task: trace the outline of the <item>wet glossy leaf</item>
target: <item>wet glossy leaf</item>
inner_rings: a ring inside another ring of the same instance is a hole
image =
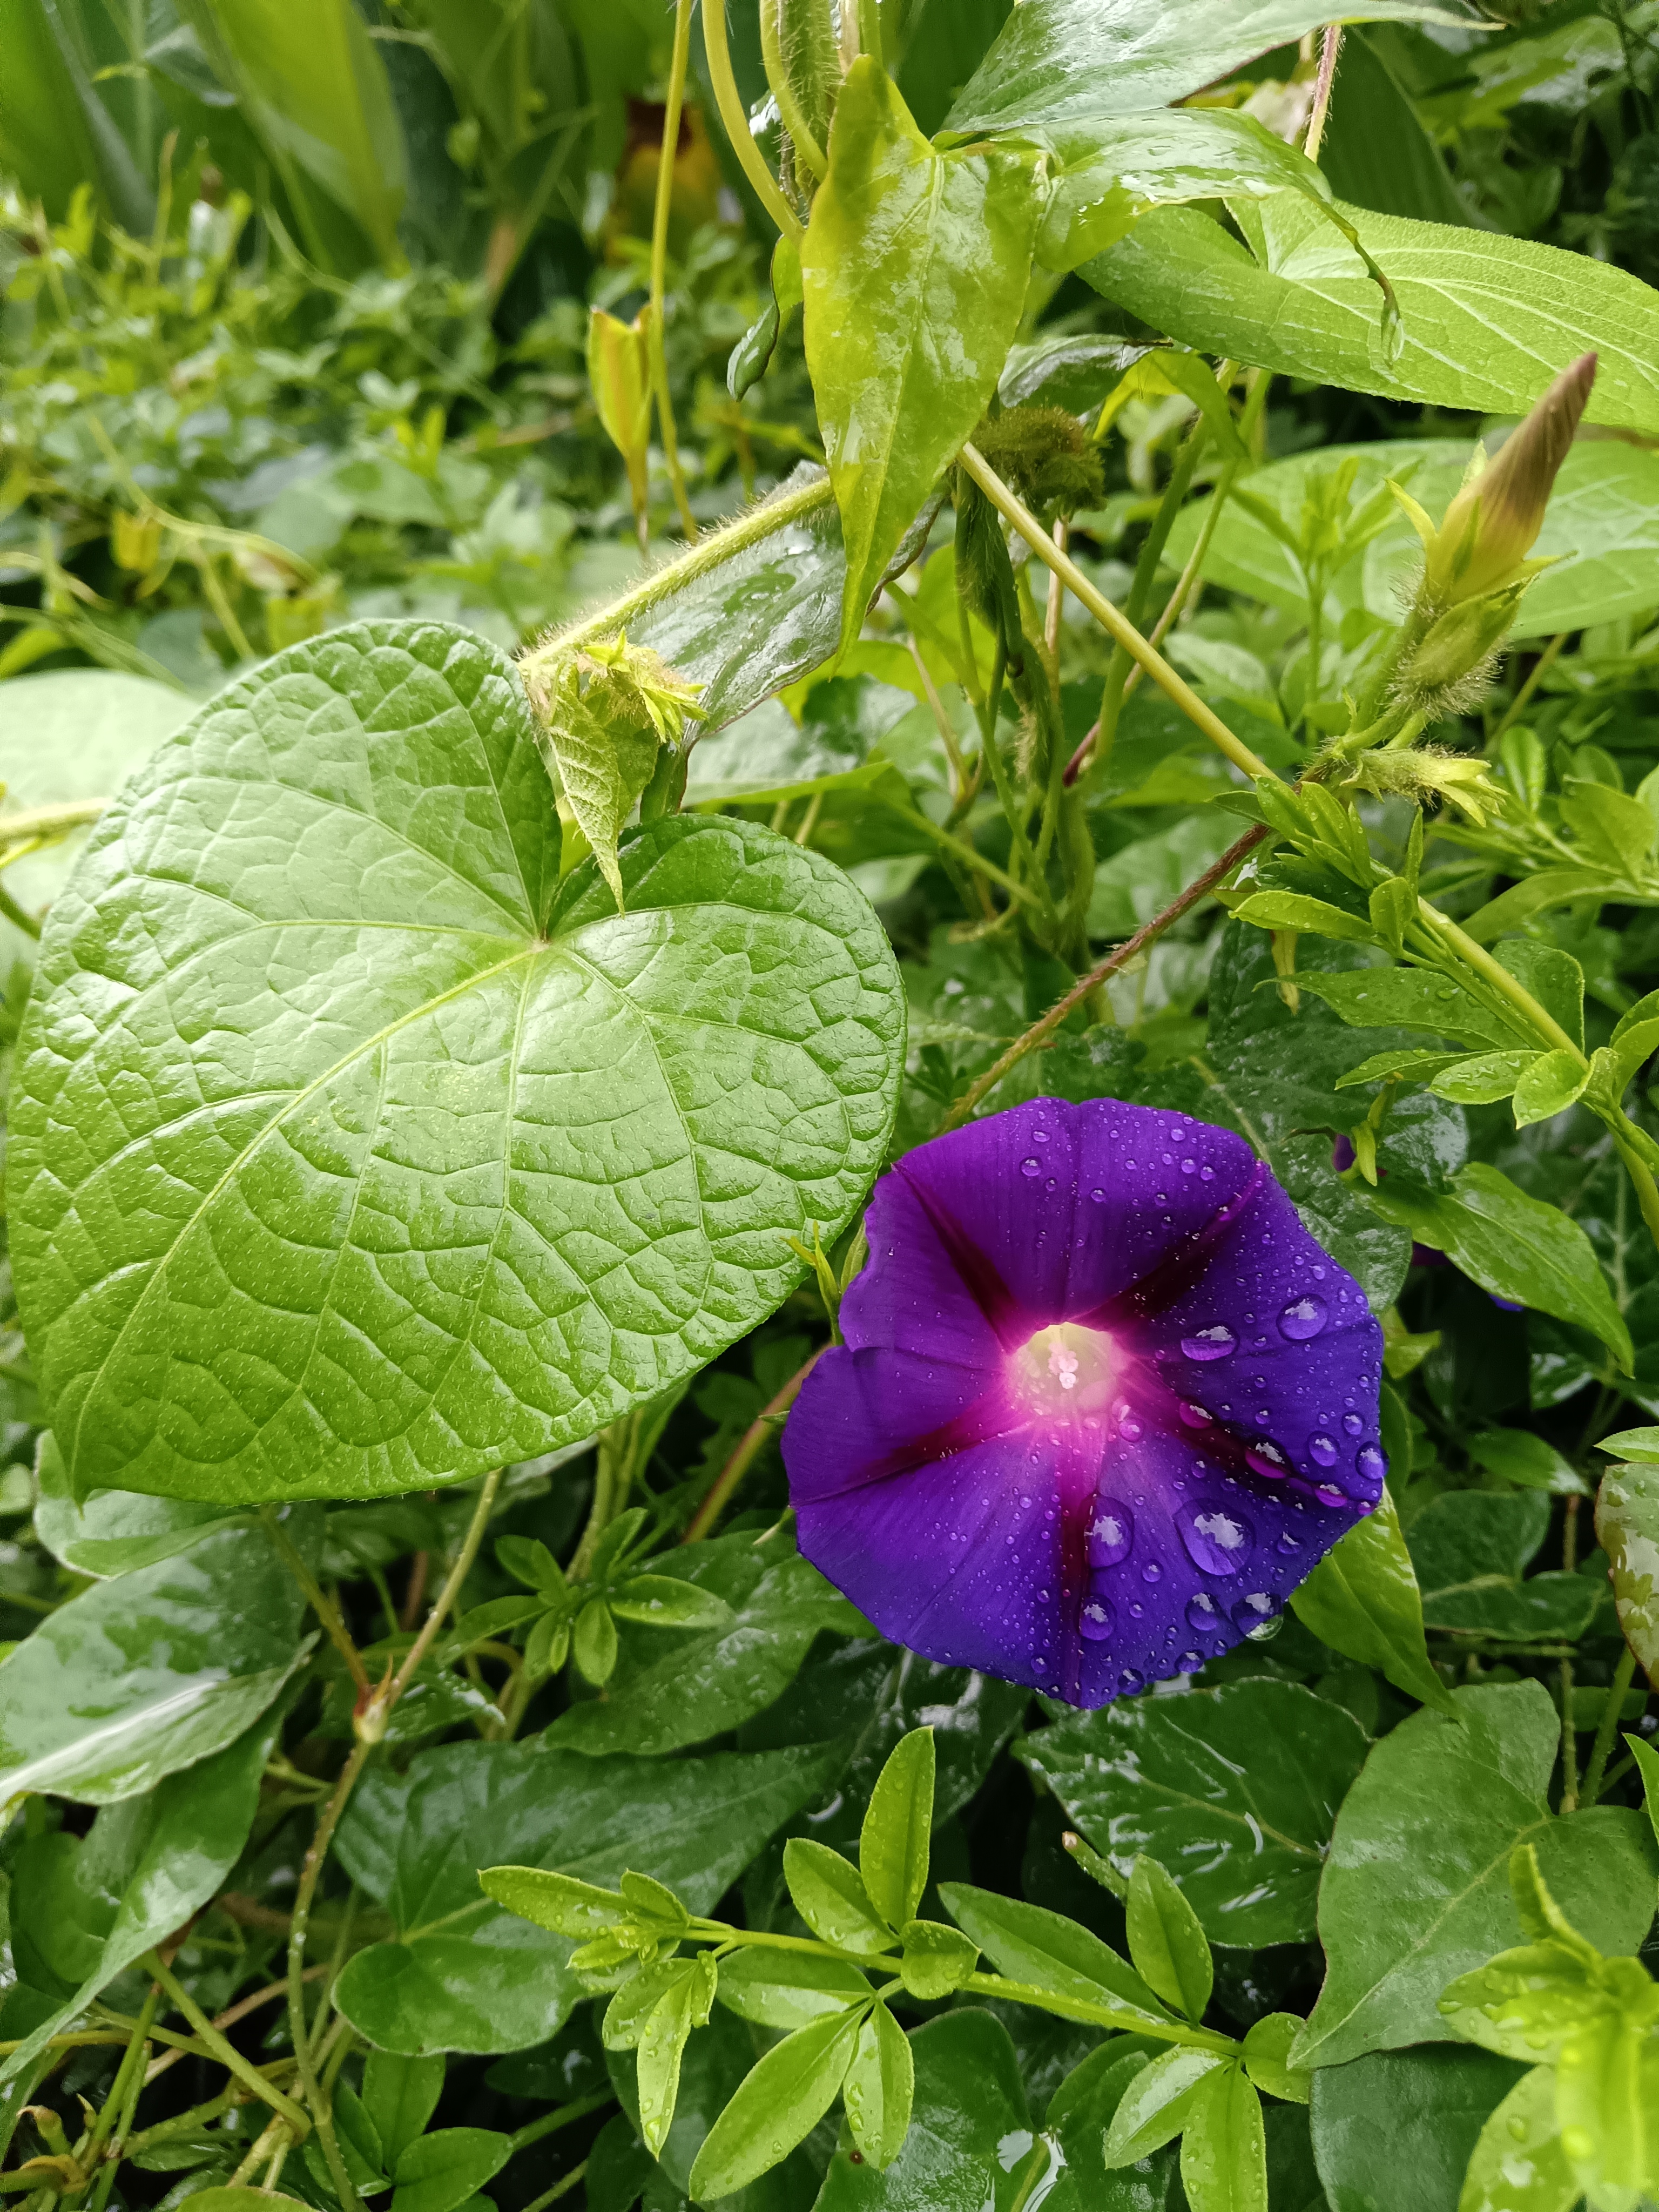
[[[1209,2001],[1214,1974],[1208,1942],[1187,1897],[1158,1861],[1143,1853],[1137,1856],[1132,1869],[1126,1909],[1131,1960],[1142,1978],[1163,2001],[1195,2022],[1202,2020]]]
[[[872,1904],[889,1925],[897,1929],[915,1917],[927,1880],[934,1796],[935,1758],[931,1729],[920,1729],[903,1738],[887,1760],[872,1790],[860,1833],[860,1869]]]
[[[1581,1635],[1593,1617],[1601,1597],[1594,1583],[1577,1574],[1550,1572],[1525,1577],[1523,1572],[1544,1541],[1551,1517],[1547,1496],[1538,1492],[1514,1494],[1464,1492],[1437,1498],[1414,1520],[1407,1539],[1423,1595],[1424,1618],[1433,1627],[1525,1639]]]
[[[1178,2179],[1178,2153],[1173,2144],[1127,2167],[1103,2167],[1103,2139],[1129,2085],[1159,2054],[1158,2049],[1129,2037],[1112,2037],[1088,2056],[1060,2082],[1048,2103],[1045,2134],[1059,2146],[1066,2165],[1045,2203],[1052,2212],[1171,2212],[1186,2203]]]
[[[1132,2030],[1144,2021],[1164,2022],[1170,2015],[1138,1973],[1090,1930],[1060,1912],[960,1883],[950,1882],[940,1885],[940,1897],[955,1920],[1006,1979],[1109,2009],[1120,2014],[1117,2024]]]
[[[1226,2062],[1214,2051],[1177,2045],[1155,2057],[1127,2086],[1105,2136],[1104,2157],[1109,2168],[1136,2163],[1182,2132]]]
[[[862,1624],[852,1608],[784,1539],[757,1545],[750,1534],[690,1545],[652,1560],[653,1574],[721,1600],[731,1608],[729,1620],[714,1627],[627,1637],[605,1700],[574,1705],[546,1732],[549,1742],[596,1755],[623,1751],[641,1755],[668,1753],[735,1727],[772,1703],[794,1677],[815,1638],[827,1630],[849,1633]]]
[[[660,2167],[648,2181],[650,2212],[678,2212],[686,2199],[692,2163],[713,2125],[753,2068],[757,2049],[752,2028],[716,2006],[708,2028],[694,2034],[684,2053],[673,2123],[660,2154]],[[731,2212],[798,2212],[802,2203],[810,2203],[818,2184],[818,2166],[807,2150],[798,2150],[739,2194]],[[608,2058],[612,2086],[636,2132],[641,2114],[634,2054],[611,2053]]]
[[[1312,2074],[1290,2064],[1290,2050],[1302,2023],[1296,2014],[1280,2013],[1265,2014],[1251,2025],[1243,2041],[1244,2063],[1252,2081],[1263,2091],[1281,2100],[1306,2104],[1310,2100]]]
[[[158,1563],[191,1547],[209,1533],[249,1525],[251,1516],[187,1500],[152,1498],[118,1489],[94,1490],[81,1502],[71,1497],[65,1468],[50,1431],[42,1437],[37,1463],[40,1497],[33,1516],[36,1536],[57,1559],[79,1574],[103,1580]]]
[[[1634,1950],[1650,1921],[1659,1853],[1640,1814],[1608,1806],[1553,1816],[1546,1795],[1559,1741],[1559,1721],[1542,1685],[1530,1680],[1456,1692],[1462,1722],[1424,1710],[1403,1723],[1374,1748],[1338,1815],[1319,1899],[1319,1926],[1328,1967],[1319,2002],[1293,2054],[1297,2063],[1330,2068],[1370,2051],[1444,2039],[1449,2032],[1436,2005],[1447,1983],[1516,1943],[1522,1932],[1509,1886],[1509,1858],[1516,1844],[1534,1843],[1550,1891],[1577,1927],[1610,1955]]]
[[[365,2111],[378,2136],[386,2160],[394,2169],[404,2154],[423,2133],[443,2087],[447,2063],[441,2054],[418,2057],[374,2050],[364,2060],[362,2100]]]
[[[499,2132],[463,2126],[423,2134],[408,2144],[397,2159],[394,2172],[393,2212],[458,2212],[505,2163],[512,2150],[511,2137]]]
[[[1029,2146],[1028,2116],[1015,2051],[1006,2028],[988,2013],[971,2008],[950,2013],[916,2029],[908,2039],[915,2071],[915,2099],[910,2127],[895,2161],[884,2171],[861,2155],[856,2163],[851,2130],[843,2132],[817,2201],[815,2212],[972,2212],[1004,2203],[1010,2164]]]
[[[642,2136],[653,2156],[659,2154],[672,2124],[684,2051],[693,2026],[707,2025],[718,1969],[705,1953],[684,1962],[651,2009],[637,2043],[636,2072]]]
[[[1561,2147],[1556,2109],[1556,2080],[1553,2068],[1538,2067],[1522,2076],[1489,2117],[1471,2153],[1456,2212],[1567,2212],[1580,2197],[1580,2185]]]
[[[379,2047],[415,2054],[444,2049],[479,2051],[523,2049],[555,2033],[582,1992],[566,1966],[574,1942],[522,1920],[480,1891],[477,1870],[508,1863],[548,1868],[607,1888],[629,1867],[669,1884],[693,1911],[708,1911],[773,1830],[821,1786],[823,1760],[806,1751],[657,1763],[636,1759],[592,1759],[529,1745],[470,1743],[418,1754],[401,1778],[382,1768],[364,1777],[341,1824],[336,1850],[365,1892],[391,1910],[399,1937],[356,1954],[338,1983],[340,2008]]]
[[[1299,1620],[1332,1649],[1364,1665],[1376,1668],[1408,1696],[1443,1711],[1455,1711],[1449,1691],[1428,1658],[1421,1595],[1392,1495],[1386,1489],[1372,1512],[1349,1531],[1291,1595],[1291,1607]]]
[[[792,1899],[804,1921],[819,1940],[865,1957],[896,1948],[897,1939],[873,1903],[859,1870],[836,1852],[808,1838],[794,1838],[785,1846],[784,1869]]]
[[[1138,1850],[1150,1853],[1176,1879],[1212,1942],[1250,1946],[1304,1940],[1313,1932],[1316,1893],[1335,1811],[1364,1759],[1368,1739],[1351,1714],[1295,1683],[1253,1680],[1173,1698],[1139,1698],[1068,1718],[1023,1741],[1018,1753],[1055,1795],[1086,1839],[1127,1873]]]
[[[1408,2051],[1370,2054],[1346,2064],[1320,2069],[1313,2075],[1311,2115],[1313,2149],[1332,2212],[1457,2212],[1467,2165],[1488,2119],[1523,2071],[1509,2062],[1462,2045],[1427,2046]]]
[[[742,2187],[776,2165],[811,2132],[838,2095],[856,2049],[860,2023],[856,2012],[829,2016],[793,2033],[760,2059],[710,2130],[693,2164],[689,2185],[690,2195],[700,2200],[718,2198]]]
[[[0,2082],[27,2075],[39,2050],[125,1967],[181,1927],[215,1894],[242,1852],[258,1806],[261,1773],[276,1735],[279,1717],[269,1713],[237,1741],[164,1780],[146,1796],[104,1808],[82,1840],[59,1830],[27,1843],[13,1872],[18,1968],[27,1978],[26,1930],[49,1944],[41,1959],[61,2000],[0,2065]]]
[[[1375,214],[1338,204],[1394,286],[1404,328],[1403,349],[1390,361],[1379,321],[1376,289],[1360,259],[1297,194],[1262,203],[1268,264],[1265,267],[1209,217],[1182,208],[1153,210],[1120,243],[1082,267],[1094,288],[1170,336],[1295,375],[1419,403],[1514,415],[1524,412],[1559,372],[1589,349],[1601,362],[1589,419],[1633,429],[1659,427],[1659,306],[1639,279],[1560,249],[1483,232]],[[1547,331],[1539,330],[1534,303],[1546,290],[1553,305]]]
[[[1213,2073],[1197,2099],[1182,2138],[1180,2171],[1194,2212],[1267,2212],[1268,2196],[1266,2136],[1260,2096],[1243,2068],[1232,2064]]]
[[[12,1149],[12,1231],[33,1349],[74,1479],[227,1498],[426,1488],[573,1441],[692,1370],[773,1309],[799,1270],[780,1232],[846,1220],[878,1163],[893,1104],[904,1012],[890,949],[866,901],[829,862],[750,824],[685,817],[655,823],[625,850],[626,918],[587,862],[560,885],[545,778],[513,670],[476,636],[433,625],[386,623],[340,630],[280,656],[204,711],[105,820],[46,933]],[[145,1089],[139,1116],[110,1091],[118,1066]],[[789,1173],[775,1164],[774,1115],[787,1101]],[[186,1041],[201,1022],[217,1040],[210,1061]]]
[[[142,1794],[167,1776],[232,1744],[270,1705],[301,1661],[301,1594],[262,1529],[245,1528],[207,1535],[188,1552],[86,1590],[53,1613],[0,1664],[0,1799],[46,1790],[87,1803],[106,1804]]]
[[[816,199],[802,254],[805,350],[843,531],[848,567],[841,634],[843,648],[857,637],[871,596],[906,530],[990,400],[1018,325],[1039,210],[1029,155],[989,149],[939,154],[918,131],[894,83],[868,55],[854,64],[837,98],[827,178]]]
[[[719,2001],[744,2020],[766,2027],[792,2031],[828,2014],[869,2001],[872,1986],[860,1970],[847,1962],[821,1954],[775,1953],[763,1948],[740,1948],[720,1963]]]
[[[1574,1467],[1546,1439],[1521,1429],[1496,1429],[1470,1437],[1467,1447],[1473,1459],[1484,1468],[1523,1487],[1542,1490],[1561,1495],[1584,1494],[1591,1487]]]
[[[879,2170],[890,2166],[901,2151],[909,2125],[914,2092],[914,2059],[908,2037],[884,2003],[877,2002],[864,2021],[843,2087],[848,2129],[866,2161]]]
[[[1621,1630],[1644,1670],[1651,1679],[1659,1674],[1659,1469],[1646,1465],[1627,1464],[1613,1467],[1603,1475],[1597,1498],[1595,1521],[1597,1538],[1608,1555],[1614,1602]]]
[[[1193,0],[1150,9],[1133,0],[1024,0],[954,105],[946,121],[951,131],[1037,131],[1161,108],[1229,76],[1241,63],[1315,29],[1326,20],[1308,0],[1255,0],[1243,9],[1233,0]],[[1364,0],[1347,12],[1355,21],[1468,21],[1459,9],[1428,0]]]
[[[1373,1193],[1371,1202],[1382,1215],[1409,1231],[1415,1240],[1444,1252],[1465,1273],[1491,1294],[1589,1329],[1609,1346],[1628,1372],[1634,1356],[1629,1334],[1583,1228],[1558,1208],[1530,1197],[1498,1170],[1484,1162],[1472,1162],[1457,1171],[1449,1191],[1431,1195],[1395,1186]]]

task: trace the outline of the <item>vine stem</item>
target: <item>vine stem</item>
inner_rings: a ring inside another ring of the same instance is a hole
[[[360,1694],[370,1687],[366,1667],[336,1603],[326,1594],[282,1525],[274,1508],[265,1504],[258,1510],[263,1526],[342,1657]]]
[[[775,1433],[775,1418],[789,1409],[823,1352],[822,1346],[787,1380],[746,1430],[684,1534],[682,1543],[698,1541],[711,1528],[769,1438]]]
[[[362,1701],[355,1720],[356,1741],[315,1831],[302,1868],[289,1928],[287,1980],[290,2031],[301,2084],[315,2124],[336,2195],[346,2212],[362,2212],[362,2203],[340,2151],[331,2111],[318,2077],[306,2012],[304,1953],[313,1903],[334,1832],[370,1753],[384,1735],[388,1717],[426,1656],[477,1556],[503,1474],[499,1468],[485,1479],[460,1550],[423,1626],[394,1676]],[[281,2102],[301,2121],[297,2139],[309,2130],[305,2117],[284,2098]],[[259,2092],[273,2103],[276,2094],[263,2083]]]
[[[617,599],[572,626],[550,632],[520,658],[521,669],[534,671],[571,648],[613,634],[670,597],[784,526],[832,505],[834,490],[826,474],[791,490],[780,491],[718,530],[704,533],[691,550],[669,562]],[[0,821],[0,835],[6,834],[7,824]]]
[[[1344,34],[1341,23],[1333,23],[1324,29],[1314,97],[1303,150],[1308,161],[1317,162],[1328,120],[1332,92]]]
[[[1519,718],[1535,692],[1542,678],[1561,652],[1571,633],[1564,632],[1553,637],[1539,656],[1488,740],[1488,746],[1495,745]]]
[[[690,506],[679,454],[677,428],[668,381],[664,327],[668,232],[695,0],[677,0],[675,28],[656,183],[649,276],[650,314],[648,343],[665,459],[682,526],[688,542],[695,544],[699,533]]]
[[[1596,1804],[1600,1796],[1624,1698],[1633,1678],[1637,1656],[1626,1643],[1609,1686],[1584,1778],[1582,1793],[1583,1802],[1588,1806]]]
[[[1572,1656],[1565,1655],[1559,1662],[1562,1712],[1560,1748],[1563,1778],[1559,1810],[1563,1814],[1576,1810],[1581,1802],[1573,1708],[1575,1683]],[[1577,1540],[1580,1498],[1574,1494],[1567,1498],[1565,1510],[1563,1543],[1563,1571],[1568,1574],[1575,1573],[1577,1565]]]
[[[1252,781],[1273,775],[1268,765],[1236,736],[1111,601],[1104,597],[1054,541],[1024,503],[969,442],[961,447],[958,463],[1003,517],[1090,612],[1205,736]]]
[[[305,2112],[270,2082],[219,2032],[161,1959],[159,1953],[153,1950],[141,1963],[173,2006],[186,2018],[201,2045],[258,2097],[271,2107],[292,2130],[298,2142],[310,2133],[311,2123]]]
[[[1071,1012],[1136,957],[1220,883],[1268,835],[1264,824],[1252,827],[1167,907],[1073,986],[975,1081],[951,1109],[944,1126],[948,1130],[964,1121],[983,1099],[1030,1051],[1046,1042]]]
[[[710,79],[725,130],[735,155],[767,212],[782,234],[798,247],[805,234],[755,142],[732,69],[726,19],[726,0],[705,0],[703,9],[704,41]]]

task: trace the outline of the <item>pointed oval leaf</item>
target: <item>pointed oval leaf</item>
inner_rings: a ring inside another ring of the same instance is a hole
[[[760,1948],[740,1949],[720,1962],[718,1993],[720,2002],[745,2020],[763,2027],[792,2032],[824,2016],[866,2002],[873,1993],[866,1975],[848,1962],[823,1954],[785,1953]]]
[[[381,623],[345,629],[289,650],[216,699],[155,757],[103,819],[48,924],[20,1073],[10,1165],[14,1249],[32,1351],[75,1481],[221,1499],[381,1494],[459,1480],[574,1442],[693,1370],[773,1310],[800,1272],[781,1233],[844,1224],[880,1163],[896,1096],[905,1018],[895,959],[872,909],[842,872],[809,850],[730,817],[662,820],[623,848],[626,917],[588,862],[559,885],[555,812],[528,715],[511,665],[473,635],[433,623]]]
[[[909,2124],[915,2083],[914,2063],[908,2038],[884,2003],[876,2002],[863,2022],[843,2087],[848,2124],[855,2143],[867,2163],[879,2171],[892,2164],[902,2150]]]
[[[1229,2065],[1215,2072],[1195,2100],[1182,2140],[1180,2172],[1188,2198],[1197,2212],[1268,2212],[1268,2184],[1266,2136],[1261,2101],[1256,2089],[1241,2066]]]
[[[897,1929],[915,1917],[927,1880],[935,1780],[935,1752],[932,1729],[923,1728],[904,1736],[887,1760],[873,1789],[860,1832],[860,1869],[872,1902],[889,1925]]]
[[[1176,2046],[1152,2062],[1130,2081],[1119,2103],[1105,2136],[1104,2156],[1108,2169],[1136,2163],[1184,2130],[1208,2083],[1226,2062],[1218,2052],[1189,2046]]]
[[[859,1871],[837,1852],[809,1838],[793,1838],[785,1845],[784,1871],[792,1899],[806,1924],[820,1940],[862,1956],[873,1956],[896,1948],[896,1937],[875,1907]]]
[[[862,2015],[852,2011],[823,2019],[787,2038],[759,2060],[717,2119],[697,2154],[690,2178],[690,2195],[699,2202],[714,2199],[741,2188],[781,2162],[816,2126],[839,2093],[855,2051]]]
[[[1625,1463],[1611,1468],[1603,1475],[1597,1498],[1595,1521],[1597,1538],[1608,1554],[1615,1609],[1626,1639],[1650,1680],[1659,1676],[1659,1467]]]
[[[1213,1968],[1209,1943],[1188,1900],[1158,1862],[1144,1853],[1138,1854],[1133,1867],[1126,1909],[1127,1936],[1132,1961],[1142,1978],[1160,1997],[1195,2022],[1200,2021],[1208,2004],[1213,1981]]]
[[[1454,1698],[1428,1657],[1421,1595],[1392,1496],[1386,1488],[1372,1512],[1350,1529],[1291,1595],[1291,1607],[1305,1626],[1338,1653],[1382,1672],[1389,1681],[1419,1702],[1452,1714],[1457,1711]]]

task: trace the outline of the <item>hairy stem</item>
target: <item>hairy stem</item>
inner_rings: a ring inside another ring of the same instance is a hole
[[[1055,544],[1042,525],[970,443],[963,446],[958,457],[961,466],[1038,557],[1062,578],[1068,589],[1211,742],[1251,780],[1271,776],[1271,769],[1229,729],[1179,674]]]
[[[1343,38],[1343,26],[1334,22],[1324,30],[1315,93],[1303,150],[1309,161],[1317,162],[1328,117],[1330,100]]]
[[[722,121],[733,152],[766,211],[782,234],[798,247],[804,234],[801,224],[788,204],[755,142],[732,69],[726,19],[726,0],[705,0],[703,13],[704,39],[709,76]]]

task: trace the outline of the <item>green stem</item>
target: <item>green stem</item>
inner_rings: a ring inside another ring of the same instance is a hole
[[[793,489],[778,493],[720,529],[702,534],[693,549],[668,562],[617,600],[573,627],[553,633],[521,657],[520,667],[532,672],[577,646],[613,635],[664,601],[781,528],[834,504],[834,492],[827,475]],[[92,805],[94,815],[107,801]],[[0,822],[0,834],[9,834],[8,825]]]
[[[1002,888],[1011,898],[1053,916],[1052,904],[1038,886],[1035,889],[1018,882],[975,848],[937,825],[920,810],[897,809],[902,818],[924,833],[969,869],[975,871]],[[1024,831],[1017,829],[1017,835],[1023,839]]]
[[[1582,1798],[1586,1806],[1598,1802],[1605,1778],[1607,1765],[1618,1728],[1623,1700],[1633,1678],[1637,1657],[1627,1644],[1614,1671],[1598,1725],[1583,1785]]]
[[[343,1660],[360,1693],[369,1687],[368,1674],[337,1605],[324,1590],[306,1561],[289,1536],[274,1509],[267,1504],[259,1508],[259,1516],[268,1535]]]
[[[530,2145],[617,2101],[613,2092],[608,2087],[592,2091],[562,2106],[517,2130],[509,2137],[509,2156],[515,2154]]]
[[[21,905],[0,881],[0,914],[28,936],[38,941],[41,934],[41,927],[39,921]]]
[[[311,2123],[304,2111],[275,2087],[217,2029],[161,1959],[158,1952],[151,1951],[141,1963],[175,2008],[189,2022],[198,2040],[257,2097],[271,2107],[294,2132],[296,2142],[303,2139],[310,2131]]]
[[[1563,1778],[1559,1810],[1563,1814],[1577,1810],[1580,1798],[1576,1736],[1573,1718],[1574,1694],[1574,1669],[1572,1657],[1565,1656],[1559,1662],[1562,1708],[1561,1752]],[[1577,1528],[1580,1498],[1575,1494],[1567,1498],[1564,1516],[1563,1571],[1570,1575],[1577,1571]]]
[[[683,1543],[697,1541],[709,1532],[748,1470],[768,1441],[777,1436],[776,1419],[791,1407],[822,1352],[816,1351],[783,1385],[745,1431],[684,1533]]]
[[[524,2212],[545,2212],[545,2209],[570,2192],[582,2181],[586,2172],[588,2161],[584,2160],[549,2189],[524,2207]]]
[[[1125,609],[1127,619],[1138,629],[1143,627],[1158,570],[1176,517],[1187,497],[1209,426],[1201,413],[1183,441],[1164,495],[1142,545]],[[1097,727],[1095,757],[1109,758],[1133,664],[1127,647],[1120,643],[1114,646],[1105,680]]]
[[[732,69],[726,20],[726,0],[705,0],[703,13],[704,40],[709,76],[720,116],[734,154],[766,211],[782,234],[798,247],[805,233],[756,144]]]
[[[1536,690],[1542,678],[1562,651],[1570,633],[1559,633],[1552,639],[1540,655],[1487,741],[1487,750],[1491,750],[1519,718]]]
[[[1240,2048],[1233,2039],[1218,2033],[1173,2021],[1164,2022],[1131,2008],[1098,2004],[1006,1979],[999,1975],[975,1972],[964,1985],[975,1993],[1032,2006],[1068,2019],[1231,2056]]]
[[[699,536],[681,465],[665,356],[665,330],[666,257],[674,173],[689,56],[693,0],[677,0],[675,29],[656,184],[650,265],[649,350],[665,459],[682,526],[689,544]],[[708,0],[711,9],[721,0]]]
[[[1141,634],[1054,544],[1048,532],[969,442],[960,449],[959,465],[1042,562],[1058,574],[1077,599],[1212,744],[1251,780],[1272,776],[1270,768],[1237,738]]]

